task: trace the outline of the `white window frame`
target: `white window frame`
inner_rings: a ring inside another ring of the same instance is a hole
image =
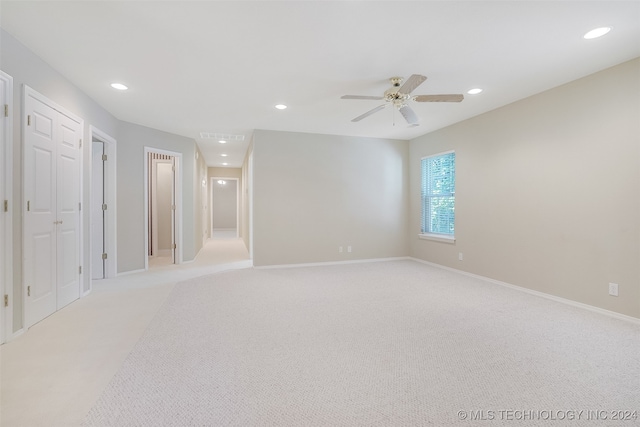
[[[450,235],[448,234],[437,233],[427,232],[422,232],[423,225],[424,211],[424,202],[422,198],[422,182],[424,171],[422,165],[424,160],[427,159],[443,156],[451,153],[455,154],[455,150],[450,150],[448,151],[442,152],[427,156],[421,158],[420,163],[420,189],[421,193],[420,198],[420,207],[421,211],[420,220],[420,227],[421,231],[418,236],[420,239],[436,241],[446,243],[455,243],[456,239],[455,237],[455,233]],[[453,193],[455,198],[455,191],[454,193]],[[456,158],[457,161],[457,155]]]

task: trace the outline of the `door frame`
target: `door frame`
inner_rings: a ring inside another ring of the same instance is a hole
[[[103,143],[104,148],[104,152],[107,156],[107,161],[104,167],[104,198],[108,208],[105,212],[104,227],[104,235],[107,258],[104,271],[104,278],[112,278],[117,276],[117,202],[116,161],[117,141],[111,136],[90,124],[89,129],[90,158],[93,158],[93,140],[96,139]],[[90,167],[89,180],[89,188],[92,188],[93,174],[93,163],[89,162]],[[92,275],[90,270],[89,279],[89,286],[88,290],[84,291],[83,296],[91,292],[92,288]],[[89,239],[89,269],[92,270],[91,262],[92,248],[91,239]],[[91,230],[91,215],[89,215],[89,230]],[[90,199],[89,207],[92,205]]]
[[[240,198],[241,194],[240,183],[240,178],[228,177],[210,177],[210,206],[210,238],[213,238],[213,216],[214,204],[213,193],[215,186],[217,180],[222,180],[229,181],[233,180],[236,181],[236,238],[240,237],[240,223],[241,217],[240,206]]]
[[[183,162],[182,153],[170,151],[148,146],[144,146],[143,167],[143,176],[144,194],[143,198],[144,208],[144,271],[149,269],[148,261],[149,245],[149,178],[149,170],[148,163],[149,153],[155,153],[173,156],[175,160],[175,202],[176,206],[175,213],[175,242],[177,247],[175,251],[175,264],[183,264],[183,244],[182,202]]]
[[[13,97],[13,78],[0,70],[0,81],[5,87],[5,102],[7,106],[7,114],[2,114],[4,122],[4,133],[0,136],[2,144],[0,148],[0,176],[4,182],[0,190],[0,204],[7,200],[8,210],[4,212],[4,205],[0,209],[0,242],[4,242],[0,246],[0,295],[6,295],[9,303],[5,308],[4,300],[0,305],[0,344],[14,337],[13,330],[13,309],[14,305],[13,290],[13,190],[13,121],[14,117],[13,110],[14,106]]]

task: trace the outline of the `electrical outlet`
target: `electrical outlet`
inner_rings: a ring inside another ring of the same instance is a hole
[[[459,261],[462,261],[463,259],[463,253],[461,252],[459,252],[459,256],[458,257]]]
[[[343,246],[339,246],[338,252],[341,253],[343,253]]]
[[[609,283],[609,295],[618,297],[618,284],[614,283]]]
[[[350,253],[352,252],[352,246],[347,246],[347,252]]]

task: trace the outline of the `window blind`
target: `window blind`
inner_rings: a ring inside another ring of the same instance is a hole
[[[455,218],[455,153],[451,152],[422,159],[421,171],[422,175],[422,212],[421,217],[422,233],[431,233],[453,235]]]

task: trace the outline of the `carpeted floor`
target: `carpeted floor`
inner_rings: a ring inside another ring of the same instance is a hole
[[[177,284],[167,301],[87,417],[84,426],[349,426],[560,425],[565,426],[636,425],[640,424],[640,326],[408,260],[359,264],[281,269],[248,269],[211,275]],[[620,416],[632,418],[627,422],[613,419]]]

